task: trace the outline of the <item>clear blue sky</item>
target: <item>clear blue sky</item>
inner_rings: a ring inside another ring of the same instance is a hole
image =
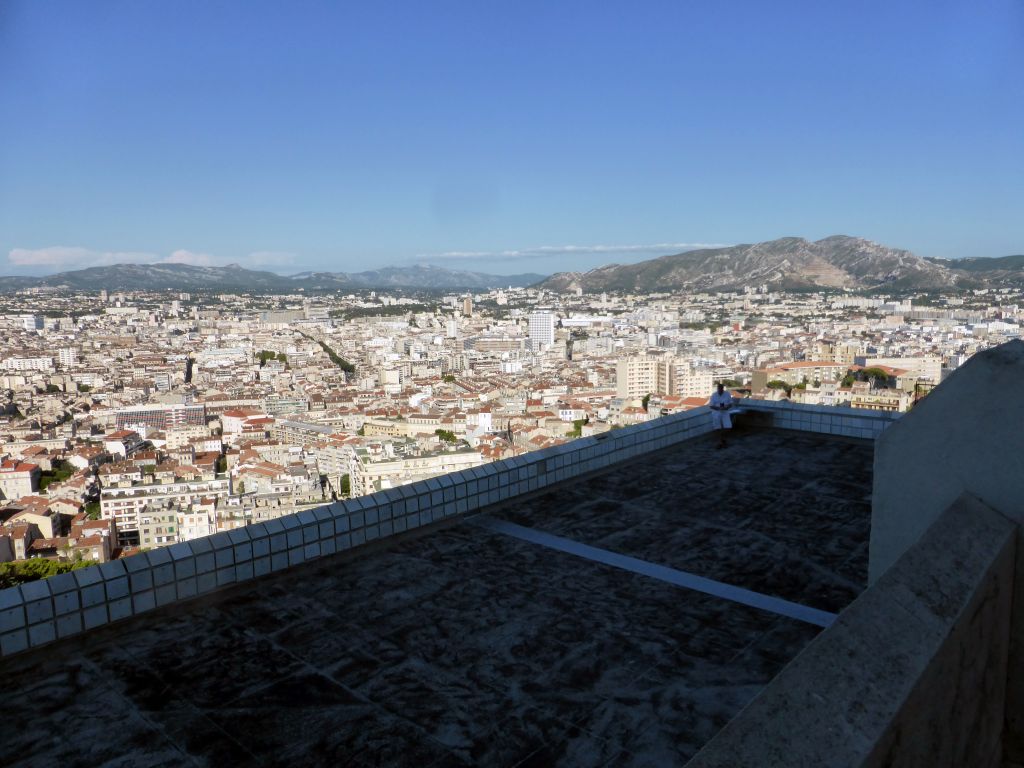
[[[500,273],[559,271],[640,259],[680,250],[683,244],[751,242],[785,236],[858,235],[929,256],[995,256],[1024,252],[1024,4],[1017,0],[633,2],[194,2],[1,0],[0,5],[0,274],[36,273],[121,260],[237,263],[291,273],[307,269],[348,271],[421,262]]]

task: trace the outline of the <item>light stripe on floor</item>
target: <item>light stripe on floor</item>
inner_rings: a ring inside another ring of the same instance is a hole
[[[471,523],[488,530],[500,533],[555,550],[659,580],[664,582],[821,627],[828,627],[835,621],[836,614],[831,613],[731,585],[589,545],[485,515],[479,515],[469,519]]]

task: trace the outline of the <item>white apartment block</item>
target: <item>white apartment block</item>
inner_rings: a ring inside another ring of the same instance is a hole
[[[229,490],[229,480],[225,478],[189,481],[184,480],[167,483],[136,484],[126,487],[104,487],[101,491],[101,517],[105,519],[114,518],[119,533],[135,535],[139,530],[139,513],[144,511],[149,504],[155,507],[180,506],[188,507],[198,497],[227,497]]]
[[[656,394],[686,397],[708,397],[713,390],[714,380],[712,369],[693,365],[692,361],[672,356],[638,355],[619,359],[616,363],[616,397],[624,399],[641,398],[649,394]]]
[[[0,363],[0,367],[6,370],[25,371],[54,371],[54,363],[52,357],[11,357],[5,359]]]
[[[529,315],[528,320],[529,337],[532,343],[532,347],[535,351],[542,348],[547,348],[553,345],[555,340],[555,330],[556,318],[554,314],[549,312],[537,312]]]
[[[211,535],[217,532],[217,520],[215,510],[211,507],[194,505],[190,508],[178,509],[177,516],[178,533],[180,541],[187,541]]]
[[[61,348],[58,352],[58,364],[63,368],[67,368],[74,367],[78,361],[78,353],[76,349],[71,347]]]
[[[43,317],[37,315],[27,314],[19,318],[22,324],[23,330],[31,332],[32,331],[44,329],[44,321]]]
[[[41,473],[39,466],[31,463],[18,462],[14,460],[4,460],[0,465],[0,499],[18,499],[24,496],[32,495],[37,490]]]
[[[624,399],[641,398],[652,393],[657,393],[661,389],[659,378],[662,358],[645,355],[641,355],[618,359],[616,363],[616,396]]]
[[[383,489],[392,488],[436,476],[456,472],[486,463],[479,452],[472,450],[464,450],[425,455],[404,457],[384,454],[372,454],[363,447],[352,451],[349,470],[352,497],[367,495]]]
[[[688,361],[676,359],[661,364],[668,369],[668,373],[666,391],[659,390],[659,394],[665,394],[683,397],[709,397],[714,387],[714,376],[710,368],[694,366]]]

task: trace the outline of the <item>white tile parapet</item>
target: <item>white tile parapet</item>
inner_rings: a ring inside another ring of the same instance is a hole
[[[0,656],[6,657],[179,601],[191,599],[245,581],[481,509],[519,495],[540,490],[679,443],[712,431],[708,408],[703,407],[546,449],[225,532],[0,591]],[[874,439],[894,419],[889,415],[857,410],[744,400],[745,418],[779,428]]]

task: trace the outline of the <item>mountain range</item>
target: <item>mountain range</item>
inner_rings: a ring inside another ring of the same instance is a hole
[[[521,287],[534,284],[545,278],[539,274],[501,276],[422,265],[403,268],[393,267],[355,273],[327,272],[307,272],[286,276],[267,271],[248,270],[235,264],[220,267],[198,266],[169,263],[150,264],[122,264],[63,272],[43,277],[10,276],[0,278],[0,291],[13,291],[26,288],[43,287],[82,291],[110,290],[116,291],[157,290],[287,293],[302,291],[380,289],[461,290],[485,290],[510,286]]]
[[[582,291],[586,293],[620,291],[633,293],[730,290],[761,285],[784,290],[810,290],[824,288],[862,290],[880,289],[899,290],[926,290],[1024,284],[1024,256],[954,260],[924,259],[906,250],[888,247],[862,238],[837,235],[814,241],[792,236],[760,243],[689,251],[628,265],[610,265],[587,271],[557,273],[540,283],[540,287],[563,292]]]
[[[231,265],[214,267],[167,263],[113,265],[64,272],[43,277],[0,277],[0,292],[39,287],[81,291],[163,290],[274,293],[369,290],[486,290],[495,288],[535,286],[561,292],[630,292],[635,293],[731,290],[762,285],[781,290],[847,289],[854,290],[936,290],[1024,285],[1024,255],[951,260],[919,257],[909,251],[886,246],[861,238],[838,235],[814,241],[793,236],[760,243],[688,251],[627,265],[612,264],[583,272],[560,272],[547,277],[537,274],[502,276],[423,265],[384,268],[354,273],[330,272],[305,272],[288,276]]]

